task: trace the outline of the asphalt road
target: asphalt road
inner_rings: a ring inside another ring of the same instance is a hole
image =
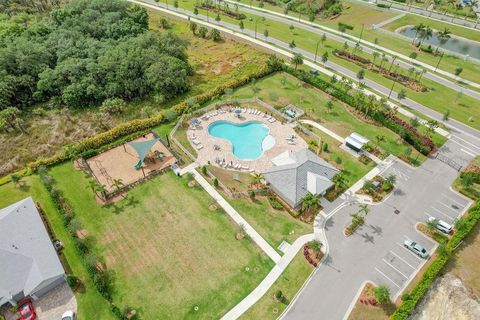
[[[448,222],[453,221],[464,209],[468,201],[450,190],[450,186],[459,172],[447,163],[455,163],[454,167],[466,165],[475,155],[480,154],[480,132],[461,123],[450,120],[448,123],[453,131],[448,142],[439,150],[440,158],[427,160],[420,168],[414,169],[399,161],[389,168],[384,174],[395,173],[398,179],[396,190],[388,199],[380,204],[372,206],[365,226],[349,238],[344,237],[342,232],[351,219],[350,214],[356,211],[355,205],[343,208],[325,222],[325,232],[330,249],[325,261],[314,273],[309,282],[292,303],[285,314],[286,319],[343,319],[362,283],[367,280],[386,285],[390,288],[393,297],[398,295],[423,262],[404,249],[401,245],[406,238],[412,238],[430,250],[434,248],[434,244],[415,231],[414,227],[417,222],[424,221],[431,215]],[[407,99],[401,103],[415,108],[433,118],[441,119],[441,115],[425,107]],[[354,77],[353,72],[334,65],[330,65],[335,71],[348,73]],[[218,24],[237,31],[238,27],[222,21]],[[373,82],[370,87],[378,91],[386,89]],[[253,35],[252,30],[244,30],[245,34]],[[175,11],[191,14],[190,12],[180,9]],[[285,44],[276,40],[277,47]],[[399,209],[399,214],[395,214],[395,209]]]
[[[378,0],[377,3],[383,3],[391,5],[391,8],[406,12],[413,13],[426,17],[435,19],[447,22],[461,26],[467,26],[465,27],[480,29],[480,24],[472,21],[461,18],[454,17],[433,11],[431,12],[427,10],[421,8],[415,7],[411,7],[401,3],[390,1]]]
[[[319,36],[318,41],[323,34],[327,35],[327,39],[332,39],[341,43],[346,43],[351,47],[355,47],[358,41],[349,40],[343,37],[324,30],[321,30],[315,27],[276,15],[267,13],[256,9],[252,9],[244,6],[239,6],[239,10],[248,14],[252,14],[270,19],[271,20],[287,24],[288,25],[292,25],[297,28],[306,30],[316,34]],[[456,82],[449,80],[434,73],[428,71],[422,76],[428,79],[450,88],[456,91],[461,91],[465,94],[480,100],[480,92],[462,86]],[[413,67],[417,70],[423,70],[403,60],[397,59],[394,61],[398,66],[406,70],[408,70]],[[363,51],[367,53],[372,54],[375,50],[368,46],[360,45]],[[392,56],[387,55],[386,57],[389,62],[393,60]],[[322,48],[320,47],[318,52],[323,52]],[[273,42],[271,37],[266,40]],[[260,31],[260,38],[263,38],[262,33]],[[234,2],[228,1],[226,1],[232,3]],[[310,56],[314,57],[314,54]]]
[[[358,211],[358,204],[349,205],[341,209],[325,222],[325,232],[329,245],[329,251],[325,261],[314,273],[312,278],[285,314],[283,319],[322,319],[335,320],[344,318],[364,281],[371,281],[379,285],[385,285],[389,288],[392,298],[398,297],[425,261],[404,248],[402,244],[407,238],[418,242],[430,252],[434,252],[435,244],[415,230],[415,223],[425,221],[430,215],[452,224],[471,202],[448,188],[458,175],[456,170],[437,159],[429,159],[420,167],[415,169],[398,160],[381,175],[388,176],[391,172],[397,176],[396,190],[386,200],[380,204],[370,206],[365,225],[348,238],[343,235],[343,230],[351,221],[351,214]],[[456,161],[468,161],[473,157],[460,151],[461,147],[449,141],[442,152],[446,156],[454,158],[457,153],[461,156]],[[397,215],[394,210],[400,211]]]
[[[408,98],[398,101],[397,96],[398,94],[395,89],[390,94],[390,99],[417,111],[433,119],[443,122],[443,115]],[[478,134],[478,138],[480,139],[480,133],[476,130],[460,122],[450,118],[445,124],[451,129],[454,134],[459,135],[468,140],[473,136]],[[338,73],[356,81],[357,81],[356,74],[355,72],[330,61],[327,61],[326,66]],[[242,33],[254,37],[256,32],[248,29],[240,30],[239,26],[223,21],[216,22],[215,20],[210,17],[208,21],[214,24],[225,27],[238,33]],[[291,51],[288,44],[275,38],[270,37],[266,38],[258,32],[256,37],[260,40],[266,41],[280,48]],[[369,79],[364,79],[364,83],[373,90],[388,96],[391,89],[383,86]],[[292,51],[300,53],[309,59],[314,60],[315,55],[300,48],[296,48]],[[170,4],[169,10],[192,16],[192,12],[189,11],[182,8],[173,8]],[[164,3],[157,3],[152,0],[143,0],[143,2],[165,8],[167,7]],[[195,18],[207,21],[207,17],[199,14]]]

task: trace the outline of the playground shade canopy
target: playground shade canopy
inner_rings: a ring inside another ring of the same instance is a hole
[[[159,138],[155,138],[150,140],[137,142],[130,142],[129,145],[135,150],[139,157],[139,161],[137,165],[143,163],[143,162],[145,158],[148,154],[153,146],[159,141]]]

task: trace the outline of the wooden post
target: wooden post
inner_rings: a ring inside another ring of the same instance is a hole
[[[125,143],[122,144],[125,152],[128,152],[126,150]]]
[[[141,168],[144,178],[146,177],[143,167],[143,165]]]

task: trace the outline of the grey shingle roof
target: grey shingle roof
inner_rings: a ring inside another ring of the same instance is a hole
[[[36,288],[47,280],[57,278],[65,273],[54,249],[48,234],[32,199],[29,197],[0,210],[0,305],[10,300],[12,296],[22,292],[26,296],[35,291]]]
[[[318,179],[317,190],[320,193],[334,184],[331,181],[335,175],[340,171],[307,149],[303,149],[295,153],[290,153],[290,157],[295,160],[296,163],[277,166],[272,167],[263,174],[265,178],[272,188],[276,192],[293,207],[297,206],[301,200],[308,192],[307,188],[308,174],[309,172],[329,179],[330,183],[324,179]]]

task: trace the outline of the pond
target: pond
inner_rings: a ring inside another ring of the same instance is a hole
[[[463,38],[453,36],[445,43],[440,45],[440,49],[441,48],[464,55],[468,55],[473,58],[480,59],[480,42],[473,41]],[[412,39],[415,37],[415,31],[413,26],[407,26],[407,27],[397,30],[397,32],[403,35]],[[435,32],[432,37],[423,41],[424,44],[430,44],[434,49],[441,43],[437,36]]]

